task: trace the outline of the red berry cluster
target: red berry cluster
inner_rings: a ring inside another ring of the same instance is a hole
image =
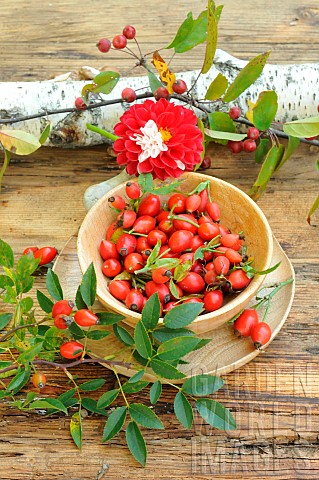
[[[43,247],[39,249],[38,247],[34,246],[33,247],[29,247],[27,248],[23,251],[23,255],[28,255],[26,254],[32,253],[35,259],[40,259],[39,266],[47,265],[48,264],[52,262],[55,258],[57,254],[57,252],[56,248],[52,247]]]
[[[267,323],[263,322],[259,322],[258,314],[255,308],[245,309],[239,316],[235,321],[233,325],[235,334],[242,337],[250,337],[254,344],[257,349],[261,348],[264,345],[269,342],[272,333],[270,327]]]
[[[187,194],[175,193],[171,195],[166,203],[162,202],[160,196],[153,193],[144,196],[136,182],[129,182],[126,187],[126,194],[131,201],[127,202],[120,196],[109,197],[109,204],[120,211],[115,221],[108,227],[105,240],[101,241],[99,251],[103,260],[102,273],[111,280],[108,286],[110,293],[117,299],[124,302],[129,309],[140,312],[148,298],[157,291],[164,314],[179,303],[192,302],[202,302],[206,312],[211,312],[223,307],[225,295],[240,291],[248,285],[250,279],[242,268],[245,248],[241,236],[230,232],[220,221],[220,209],[217,203],[211,200],[207,188]]]
[[[254,127],[250,127],[247,131],[247,139],[243,141],[234,141],[228,140],[228,146],[231,151],[236,154],[241,152],[243,150],[247,152],[254,152],[257,147],[256,141],[259,137],[260,133],[258,129]],[[228,114],[232,120],[237,120],[241,115],[241,111],[239,107],[235,106],[229,110]]]

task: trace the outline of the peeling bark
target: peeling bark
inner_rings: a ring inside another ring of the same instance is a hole
[[[276,121],[283,122],[317,114],[316,106],[319,102],[319,64],[275,65],[265,65],[263,74],[255,83],[241,95],[236,103],[243,111],[247,111],[247,99],[256,100],[260,92],[264,90],[274,89],[277,93],[279,98],[279,106]],[[0,100],[0,119],[17,118],[39,112],[73,107],[75,98],[80,95],[82,88],[87,82],[67,80],[62,76],[62,81],[55,80],[36,82],[12,82],[0,83],[0,87],[2,94]],[[46,145],[62,147],[70,147],[94,145],[108,142],[108,140],[86,129],[86,123],[93,123],[104,129],[111,131],[125,109],[124,105],[120,103],[106,107],[66,114],[57,114],[48,116],[52,126],[51,134]],[[202,75],[194,90],[195,96],[200,99],[204,98],[206,90],[213,79],[221,72],[231,81],[235,78],[238,73],[247,63],[232,56],[222,50],[218,50],[215,58],[214,65],[206,75]],[[117,85],[109,96],[101,95],[103,100],[119,98],[124,87],[129,86],[133,88],[148,88],[148,76],[121,78]],[[46,117],[5,125],[24,130],[38,136],[43,128],[47,121]],[[184,79],[189,86],[197,77],[199,71],[179,72],[179,77]]]

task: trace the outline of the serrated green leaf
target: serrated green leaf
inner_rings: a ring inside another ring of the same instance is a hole
[[[215,15],[215,4],[212,0],[208,0],[207,16],[208,20],[207,31],[206,47],[204,60],[201,72],[203,74],[207,73],[212,66],[217,46],[218,33],[217,22]]]
[[[164,86],[152,71],[148,71],[148,73],[149,85],[152,92],[153,93],[160,87]]]
[[[77,412],[72,415],[70,422],[70,433],[73,440],[76,446],[80,449],[81,449],[82,445],[82,420],[80,412]]]
[[[303,138],[307,138],[319,135],[319,116],[312,117],[301,119],[285,123],[283,126],[283,131],[290,136],[294,137]]]
[[[69,390],[60,395],[59,394],[58,400],[64,404],[67,401],[71,399],[74,395],[76,391],[75,388],[73,388]]]
[[[93,413],[96,413],[100,415],[107,416],[107,415],[106,411],[97,407],[97,401],[94,399],[86,397],[83,397],[81,403],[83,408]]]
[[[206,398],[196,400],[196,408],[198,412],[205,421],[214,427],[219,429],[226,430],[232,430],[236,429],[236,424],[235,420],[230,411],[221,404],[213,400]]]
[[[125,421],[126,415],[126,407],[124,406],[120,406],[122,407],[119,407],[111,413],[105,425],[103,433],[102,441],[105,442],[109,440],[115,436],[121,429]]]
[[[150,362],[150,366],[156,374],[163,378],[172,379],[178,379],[185,378],[185,374],[184,374],[176,369],[175,367],[168,363],[158,359],[152,359]]]
[[[128,425],[126,429],[126,441],[129,449],[134,458],[144,467],[146,463],[147,454],[146,445],[144,439],[140,430],[137,424],[132,420]]]
[[[100,93],[107,94],[111,93],[113,89],[114,89],[118,82],[120,77],[119,73],[111,71],[103,71],[94,77],[93,82],[98,86],[93,89],[93,93]]]
[[[8,276],[6,275],[0,275],[0,289],[4,289],[8,286],[13,286],[14,284],[13,280]]]
[[[28,155],[36,151],[41,145],[38,139],[33,135],[24,131],[18,130],[2,129],[0,132],[0,142],[4,148],[12,153],[19,155]]]
[[[150,390],[150,401],[152,404],[156,404],[159,399],[162,392],[162,385],[160,381],[158,379],[152,386]]]
[[[253,112],[253,122],[256,128],[263,131],[268,129],[273,121],[277,112],[278,106],[278,99],[277,95],[275,91],[264,91],[259,94],[258,100],[252,110]]]
[[[152,354],[152,345],[148,334],[141,320],[137,322],[134,332],[134,340],[137,352],[144,358],[150,358]]]
[[[31,309],[33,306],[33,299],[30,297],[26,297],[22,299],[20,303],[20,306],[22,313],[28,313]]]
[[[50,268],[47,273],[46,280],[46,286],[49,293],[55,301],[63,300],[63,292],[57,275]]]
[[[178,188],[181,184],[183,182],[179,181],[174,181],[176,182],[172,182],[167,185],[159,187],[153,188],[152,192],[157,194],[158,195],[166,195],[172,192]]]
[[[198,343],[201,340],[193,336],[181,336],[168,340],[160,345],[157,351],[157,356],[162,360],[176,360],[181,358],[187,354],[194,350]]]
[[[127,382],[122,385],[122,390],[123,388],[124,393],[131,394],[136,393],[142,390],[148,386],[149,382],[140,380],[134,383],[131,383]]]
[[[88,307],[92,307],[94,303],[96,296],[97,281],[95,272],[93,262],[92,262],[87,269],[83,276],[82,281],[80,286],[80,290],[83,300]]]
[[[259,140],[259,143],[255,152],[255,159],[256,163],[261,164],[264,160],[269,150],[269,144],[270,142],[268,138],[263,138]]]
[[[250,61],[239,73],[232,83],[228,88],[223,98],[224,103],[230,102],[236,99],[240,95],[251,85],[255,82],[262,72],[265,65],[270,54],[270,52],[266,52],[257,56]]]
[[[143,370],[141,370],[139,371],[132,376],[128,381],[128,383],[133,383],[137,382],[142,378],[145,373],[145,371]]]
[[[152,174],[148,173],[146,174],[140,174],[138,177],[138,184],[140,187],[143,193],[152,191],[154,187]]]
[[[180,297],[179,292],[172,278],[171,277],[169,284],[169,288],[170,292],[174,298],[179,299]]]
[[[270,149],[263,163],[257,178],[252,188],[249,190],[248,194],[252,199],[257,200],[265,189],[267,184],[280,161],[281,161],[285,149],[282,144],[278,147],[275,145]]]
[[[74,320],[69,326],[68,329],[69,331],[72,335],[75,340],[81,339],[86,336],[87,333],[78,326]]]
[[[21,354],[19,356],[17,360],[20,363],[24,363],[32,361],[41,351],[43,347],[43,343],[45,342],[40,342],[32,346],[25,351]]]
[[[80,385],[79,386],[80,390],[85,391],[93,391],[97,390],[103,386],[105,384],[106,380],[104,379],[98,378],[100,379],[94,379],[86,382]]]
[[[100,340],[104,338],[105,338],[111,334],[111,332],[107,330],[103,330],[95,329],[96,330],[91,330],[86,332],[86,337],[93,340]]]
[[[153,429],[165,429],[161,421],[155,413],[147,406],[140,403],[133,403],[129,405],[129,413],[132,419],[137,423],[147,428]]]
[[[194,20],[191,12],[189,12],[185,20],[179,28],[175,37],[171,43],[166,47],[167,49],[174,48],[175,53],[183,53],[190,50],[196,46],[206,41],[207,35],[208,21],[207,14],[206,10],[200,14],[198,18]]]
[[[50,133],[51,127],[50,123],[47,123],[47,124],[41,133],[39,140],[39,142],[42,146],[45,143],[48,138]]]
[[[176,396],[174,400],[174,412],[177,418],[185,428],[190,429],[192,425],[193,421],[193,411],[191,406],[189,402],[185,396],[181,391],[179,391]]]
[[[95,314],[98,316],[99,320],[99,325],[112,325],[124,319],[125,318],[123,315],[111,312],[96,312]]]
[[[155,328],[158,323],[158,322],[160,315],[160,303],[158,294],[157,292],[150,296],[145,305],[142,311],[142,316],[141,320],[144,326],[147,330],[151,330]]]
[[[7,390],[8,391],[12,392],[14,394],[16,393],[29,381],[30,377],[30,370],[29,368],[27,369],[23,369],[19,371],[18,372],[8,385]]]
[[[76,306],[78,310],[83,309],[87,309],[88,307],[84,301],[82,297],[80,287],[82,286],[79,286],[76,293],[75,302]]]
[[[37,298],[39,305],[44,312],[50,314],[52,311],[53,305],[54,305],[53,301],[44,294],[39,290],[37,290]]]
[[[199,314],[202,311],[203,305],[202,303],[188,303],[186,304],[178,305],[171,310],[165,315],[164,319],[164,323],[166,327],[173,329],[181,328],[185,326],[190,324]]]
[[[38,394],[34,392],[28,392],[28,393],[24,402],[23,403],[23,407],[27,406],[30,403],[34,401]]]
[[[206,374],[198,374],[200,375],[193,376],[187,379],[184,383],[182,387],[183,392],[193,395],[198,396],[203,396],[208,395],[214,393],[218,390],[224,385],[224,381],[221,378]]]
[[[14,255],[10,245],[1,239],[0,240],[0,265],[1,265],[8,268],[13,268],[14,264]]]
[[[311,207],[308,213],[307,218],[307,222],[310,224],[312,216],[319,207],[319,194],[318,196]]]
[[[160,342],[165,342],[168,340],[173,339],[179,337],[191,336],[195,336],[194,332],[188,329],[184,328],[171,329],[166,327],[162,327],[152,333],[153,337]]]
[[[120,389],[113,389],[106,392],[98,399],[97,406],[100,409],[106,408],[107,407],[113,403],[113,402],[117,397],[120,391]]]
[[[134,340],[130,333],[123,327],[120,326],[116,324],[114,324],[113,327],[113,331],[116,337],[126,345],[130,346],[134,345]]]
[[[58,411],[61,411],[67,415],[67,410],[65,406],[60,400],[52,398],[48,398],[41,400],[37,400],[31,403],[28,408],[33,409],[52,409],[52,408]]]
[[[223,94],[226,90],[228,86],[228,81],[226,77],[222,74],[220,72],[214,80],[213,80],[209,86],[205,96],[205,99],[211,101],[219,99]]]
[[[2,313],[4,314],[0,314],[0,330],[4,329],[9,323],[11,321],[12,317],[12,313]]]
[[[285,151],[281,160],[277,165],[275,169],[275,171],[279,170],[290,157],[296,150],[300,144],[300,139],[296,137],[293,137],[289,136],[288,143],[288,145]]]
[[[214,140],[223,140],[240,141],[246,138],[246,134],[241,134],[228,132],[224,132],[213,130],[212,130],[205,128],[204,130],[207,137],[211,138]]]

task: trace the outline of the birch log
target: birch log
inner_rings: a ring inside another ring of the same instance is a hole
[[[265,66],[263,74],[252,86],[241,95],[236,103],[243,111],[247,111],[247,99],[256,100],[261,91],[273,89],[277,92],[279,99],[279,105],[276,120],[282,122],[318,114],[316,108],[319,101],[319,64],[269,65]],[[52,146],[67,147],[86,146],[108,142],[105,138],[86,129],[86,123],[93,123],[104,129],[111,131],[121,115],[124,111],[125,106],[120,103],[105,107],[65,114],[57,114],[11,124],[0,124],[0,129],[9,127],[23,130],[39,136],[48,118],[51,123],[51,134],[46,144]],[[89,82],[64,80],[53,80],[37,82],[10,82],[0,83],[0,119],[18,118],[29,115],[59,109],[70,108],[74,107],[74,99],[80,95],[83,86]],[[240,60],[221,50],[217,50],[214,65],[206,75],[202,75],[196,86],[194,93],[198,99],[204,98],[206,90],[211,82],[221,71],[231,82],[247,62]],[[117,85],[110,95],[100,97],[104,100],[120,98],[123,87],[129,86],[134,89],[148,88],[148,76],[121,78]],[[184,79],[189,86],[197,77],[198,70],[179,73],[179,77]]]

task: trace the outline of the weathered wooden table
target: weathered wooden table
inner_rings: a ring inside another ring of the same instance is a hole
[[[104,421],[91,415],[84,421],[84,444],[82,452],[78,451],[68,435],[68,417],[56,416],[47,419],[13,410],[2,404],[0,408],[0,480],[41,479],[93,480],[98,479],[246,479],[306,479],[319,477],[318,433],[319,429],[318,302],[318,214],[314,219],[312,228],[306,222],[307,212],[318,191],[318,181],[315,164],[319,157],[317,148],[302,146],[271,182],[259,204],[267,216],[274,233],[293,263],[297,276],[297,288],[294,305],[285,326],[269,348],[254,361],[224,378],[226,386],[216,397],[232,410],[237,420],[238,430],[228,433],[217,431],[207,426],[197,417],[193,431],[185,431],[172,414],[173,390],[165,388],[163,398],[156,408],[165,423],[166,431],[145,431],[150,458],[145,469],[140,468],[128,453],[122,433],[107,446],[100,442]],[[148,51],[168,43],[189,9],[198,14],[206,2],[192,2],[150,1],[145,4],[139,0],[102,2],[95,0],[90,2],[57,0],[53,2],[1,0],[0,9],[1,81],[37,80],[85,65],[117,67],[123,72],[130,70],[122,56],[113,54],[103,57],[93,45],[101,36],[116,35],[127,23],[136,24],[143,48]],[[13,245],[16,255],[26,246],[52,244],[61,249],[70,236],[76,232],[85,214],[82,197],[87,186],[115,175],[118,171],[116,163],[106,155],[105,146],[71,151],[45,148],[30,157],[14,159],[4,179],[3,191],[0,196],[0,236]],[[220,47],[241,58],[247,58],[272,48],[271,62],[301,62],[318,61],[319,37],[319,9],[304,0],[230,1],[226,2],[220,26]],[[213,165],[209,173],[233,183],[246,191],[255,179],[258,169],[250,155],[232,156],[226,148],[216,147],[211,150]],[[104,375],[107,380],[107,387],[112,389],[115,382],[114,376],[101,366],[92,366],[76,371],[82,380]],[[66,385],[65,377],[57,371],[50,371],[47,394],[61,393]],[[175,60],[175,69],[190,69],[201,66],[198,51]],[[140,402],[146,398],[136,394]]]

